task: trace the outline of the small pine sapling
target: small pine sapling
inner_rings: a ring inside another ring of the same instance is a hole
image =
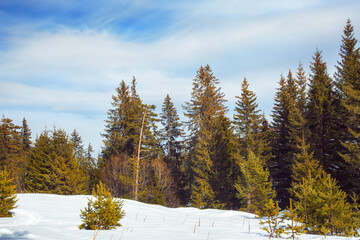
[[[297,236],[301,234],[306,232],[305,227],[304,223],[303,225],[304,218],[299,216],[295,208],[294,210],[292,200],[290,197],[290,204],[288,208],[283,212],[283,219],[288,221],[284,228],[284,233],[289,234],[289,239],[293,239],[294,240],[299,238]]]
[[[0,217],[12,217],[13,215],[14,214],[10,211],[18,206],[15,206],[15,205],[17,201],[16,196],[16,186],[12,183],[14,178],[10,178],[10,172],[5,169],[2,171],[0,171]]]
[[[278,202],[274,202],[271,198],[265,205],[263,211],[258,211],[256,212],[257,216],[258,219],[262,219],[265,218],[265,220],[260,220],[260,224],[263,225],[267,225],[267,226],[260,228],[262,229],[269,233],[269,238],[277,238],[281,237],[281,234],[285,232],[281,224],[283,220],[280,216],[280,207],[278,206]]]
[[[357,230],[358,229],[360,228],[360,211],[359,196],[357,195],[353,192],[351,196],[350,194],[351,202],[351,212],[350,210],[351,217],[351,221],[347,221],[349,222],[349,231],[345,233],[345,236],[348,237],[352,236],[355,237],[359,237],[359,234]]]
[[[123,208],[123,201],[114,199],[104,185],[100,182],[93,191],[93,197],[96,199],[88,199],[88,205],[85,210],[81,210],[80,218],[81,218],[83,223],[78,227],[81,229],[93,229],[104,230],[113,229],[117,226],[121,226],[120,221],[125,215]]]

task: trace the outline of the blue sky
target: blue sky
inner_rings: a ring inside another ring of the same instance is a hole
[[[111,106],[111,96],[122,79],[129,83],[134,75],[137,79],[139,93],[145,103],[157,105],[158,112],[164,99],[168,93],[181,113],[181,105],[190,98],[192,81],[199,66],[209,64],[218,80],[228,102],[230,117],[234,108],[235,96],[240,95],[241,83],[245,76],[257,95],[260,108],[270,116],[276,87],[281,73],[287,74],[290,69],[295,71],[300,61],[309,74],[309,64],[317,47],[323,52],[323,58],[328,63],[329,75],[333,75],[341,41],[341,36],[346,20],[350,18],[355,28],[355,36],[359,39],[360,27],[360,0],[257,0],[229,1],[212,0],[186,1],[142,0],[125,1],[119,0],[61,0],[1,0],[0,5],[0,113],[20,124],[23,117],[27,119],[32,130],[34,139],[45,128],[59,127],[69,132],[77,128],[86,145],[90,142],[98,152],[102,144],[100,133],[104,130],[105,113]]]

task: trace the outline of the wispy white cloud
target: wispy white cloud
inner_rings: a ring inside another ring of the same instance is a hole
[[[30,111],[33,109],[41,109],[50,112],[69,112],[83,114],[86,116],[93,114],[101,114],[106,108],[110,106],[109,95],[111,96],[111,92],[79,92],[63,90],[56,90],[44,89],[37,87],[33,87],[19,83],[5,82],[0,81],[0,107],[7,109],[20,109],[24,111]]]
[[[340,1],[287,1],[283,0],[271,1],[231,1],[224,2],[212,0],[210,1],[179,1],[170,3],[161,1],[107,1],[102,5],[98,5],[93,2],[83,10],[83,17],[78,17],[74,26],[63,21],[46,18],[13,25],[12,34],[6,35],[8,46],[0,52],[0,107],[8,112],[12,109],[31,111],[34,121],[41,121],[33,110],[37,108],[48,111],[50,115],[63,114],[64,118],[54,119],[55,123],[65,121],[66,114],[70,114],[76,129],[81,121],[88,118],[97,119],[101,115],[103,119],[107,110],[110,106],[111,96],[121,80],[129,82],[134,75],[138,81],[138,91],[146,103],[156,104],[159,108],[166,94],[169,93],[177,106],[189,99],[192,81],[200,65],[210,64],[219,80],[229,102],[229,107],[233,108],[235,96],[240,94],[242,78],[246,76],[257,96],[261,107],[269,115],[274,94],[281,71],[286,72],[290,69],[295,70],[300,60],[303,62],[306,70],[316,46],[323,50],[331,71],[336,61],[343,26],[349,16],[357,29],[360,24],[360,3],[344,4]],[[126,22],[128,18],[141,17],[141,12],[146,15],[145,20],[164,15],[164,21],[170,22],[153,25],[140,23],[143,33],[136,35],[136,22]],[[53,1],[41,7],[48,10],[61,3],[60,10],[66,12],[78,8],[69,1]]]

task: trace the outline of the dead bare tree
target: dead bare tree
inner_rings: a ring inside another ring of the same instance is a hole
[[[147,108],[146,110],[146,107],[144,113],[143,117],[142,122],[139,139],[138,149],[137,153],[137,157],[135,165],[135,177],[134,194],[134,200],[138,200],[138,194],[139,176],[139,172],[140,160],[141,146],[143,131],[146,115]]]

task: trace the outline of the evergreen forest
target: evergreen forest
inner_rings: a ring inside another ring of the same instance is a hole
[[[181,105],[185,121],[181,120],[171,96],[166,95],[160,110],[156,113],[156,106],[143,101],[137,90],[137,83],[135,77],[128,83],[121,81],[111,99],[112,107],[107,110],[107,117],[102,135],[103,145],[99,155],[95,156],[91,145],[85,147],[77,130],[68,133],[61,129],[46,129],[35,139],[31,139],[31,130],[25,117],[20,125],[3,115],[0,124],[0,171],[7,171],[18,193],[47,193],[68,195],[79,194],[91,194],[96,185],[102,182],[113,196],[172,207],[189,206],[200,208],[209,208],[243,210],[271,219],[280,210],[286,210],[286,214],[303,223],[308,233],[354,236],[360,227],[359,197],[360,193],[360,51],[352,24],[349,19],[344,27],[334,76],[330,76],[320,50],[316,49],[307,73],[303,64],[280,76],[270,117],[266,117],[258,106],[256,93],[251,90],[251,79],[243,79],[241,89],[236,98],[234,114],[230,116],[225,95],[220,86],[220,81],[209,65],[201,66],[194,75],[190,99]]]

